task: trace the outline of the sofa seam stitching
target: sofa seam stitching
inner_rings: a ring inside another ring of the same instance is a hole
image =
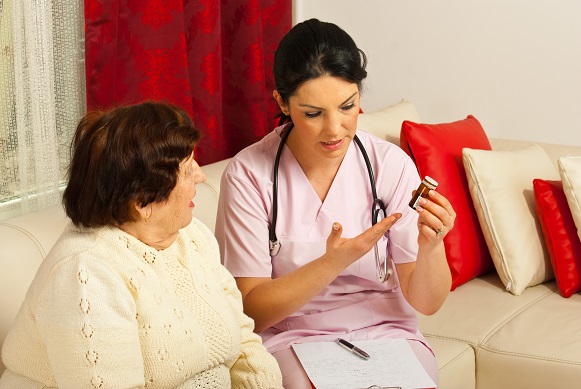
[[[538,302],[548,297],[555,292],[551,291],[547,291],[547,292],[539,296],[520,309],[509,316],[490,331],[488,335],[483,338],[482,342],[477,343],[456,338],[432,334],[428,332],[423,332],[423,335],[439,339],[457,341],[471,346],[476,349],[475,354],[478,349],[504,355],[509,355],[538,360],[542,360],[565,363],[572,365],[581,365],[581,362],[578,362],[567,360],[548,357],[542,357],[537,355],[513,352],[499,350],[488,346],[486,344],[493,335],[497,333],[499,329],[503,327],[513,319]]]
[[[509,322],[515,317],[534,304],[543,299],[551,295],[552,291],[547,291],[545,294],[541,295],[527,304],[527,305],[522,307],[517,311],[513,313],[491,329],[487,335],[479,342],[475,342],[459,338],[449,336],[445,336],[432,333],[426,331],[422,331],[422,335],[445,340],[452,340],[462,342],[462,343],[471,345],[473,347],[481,347],[481,345],[483,349],[487,341],[501,328]]]
[[[581,362],[577,362],[563,359],[552,358],[548,357],[541,357],[537,355],[520,353],[504,351],[488,347],[484,344],[480,345],[476,343],[450,337],[440,336],[427,333],[423,335],[433,338],[444,340],[448,340],[465,344],[473,348],[477,357],[478,350],[482,350],[504,355],[509,355],[516,356],[538,360],[543,360],[555,362],[559,362],[568,364],[573,365],[581,365]],[[465,350],[460,354],[455,358],[457,358],[466,352]]]
[[[459,354],[442,366],[441,370],[443,370],[449,366],[454,362],[455,362],[458,360],[471,350],[474,351],[471,347],[469,351],[469,349],[465,349]]]
[[[457,342],[471,346],[473,348],[479,348],[478,344],[473,342],[458,338],[451,337],[447,336],[444,336],[433,334],[426,332],[422,332],[423,335],[427,337],[439,339],[444,340],[449,340]],[[428,342],[429,344],[429,339]]]
[[[211,184],[206,181],[201,184],[203,184],[207,186],[212,190],[215,195],[219,196],[219,192],[215,185]]]
[[[555,358],[547,357],[540,357],[536,355],[515,352],[511,352],[494,349],[489,347],[484,346],[479,348],[483,350],[491,352],[498,354],[515,356],[532,359],[564,363],[572,365],[581,365],[581,362],[577,362],[569,360]]]
[[[479,344],[480,344],[484,347],[491,337],[497,333],[499,329],[503,327],[508,323],[525,311],[542,300],[548,297],[554,293],[554,291],[548,290],[543,294],[539,296],[535,299],[530,301],[530,302],[508,316],[501,322],[492,329],[490,331],[482,340]]]
[[[34,242],[35,245],[39,251],[43,259],[46,257],[46,253],[40,242],[35,236],[25,229],[11,224],[4,223],[0,223],[0,226],[2,226],[16,230],[22,233]]]

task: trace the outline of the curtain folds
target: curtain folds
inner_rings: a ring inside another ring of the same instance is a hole
[[[27,1],[1,0],[0,8],[0,220],[35,211],[60,203],[61,198],[59,188],[65,181],[65,175],[69,160],[69,147],[77,122],[85,112],[84,36],[83,27],[83,3],[79,0],[33,0]]]
[[[87,103],[89,109],[110,107],[114,105],[137,102],[149,99],[163,100],[179,105],[188,111],[204,136],[197,150],[197,159],[200,164],[206,164],[233,156],[237,151],[259,139],[274,127],[277,107],[272,96],[274,85],[272,74],[273,55],[279,41],[292,25],[291,0],[208,0],[198,1],[176,0],[85,0]]]

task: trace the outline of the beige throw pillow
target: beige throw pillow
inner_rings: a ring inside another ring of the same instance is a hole
[[[549,180],[559,179],[559,174],[546,153],[540,146],[534,144],[525,149],[517,151],[491,151],[463,148],[463,160],[470,192],[487,245],[500,278],[508,291],[518,296],[529,286],[540,284],[553,278],[553,272],[539,221],[536,214],[533,189],[533,179],[538,178]]]
[[[399,146],[400,144],[400,134],[403,121],[407,120],[419,123],[420,119],[418,114],[413,104],[403,98],[399,103],[385,107],[376,111],[366,112],[358,116],[358,129],[386,140]]]
[[[575,157],[570,156],[558,158],[558,164],[564,192],[577,230],[577,234],[581,241],[581,156]]]

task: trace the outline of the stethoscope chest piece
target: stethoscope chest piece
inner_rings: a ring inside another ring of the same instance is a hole
[[[269,241],[270,257],[275,256],[279,253],[281,245],[280,241],[278,239],[276,240],[271,240]]]

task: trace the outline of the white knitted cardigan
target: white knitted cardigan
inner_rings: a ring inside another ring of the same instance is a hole
[[[262,346],[260,337],[253,332],[253,321],[242,312],[241,296],[231,275],[220,263],[218,245],[212,233],[197,219],[180,232],[177,239],[168,249],[158,251],[116,228],[85,229],[69,226],[42,264],[29,290],[19,314],[4,343],[3,357],[7,370],[0,380],[0,388],[135,388],[282,388],[282,380],[276,360]]]

